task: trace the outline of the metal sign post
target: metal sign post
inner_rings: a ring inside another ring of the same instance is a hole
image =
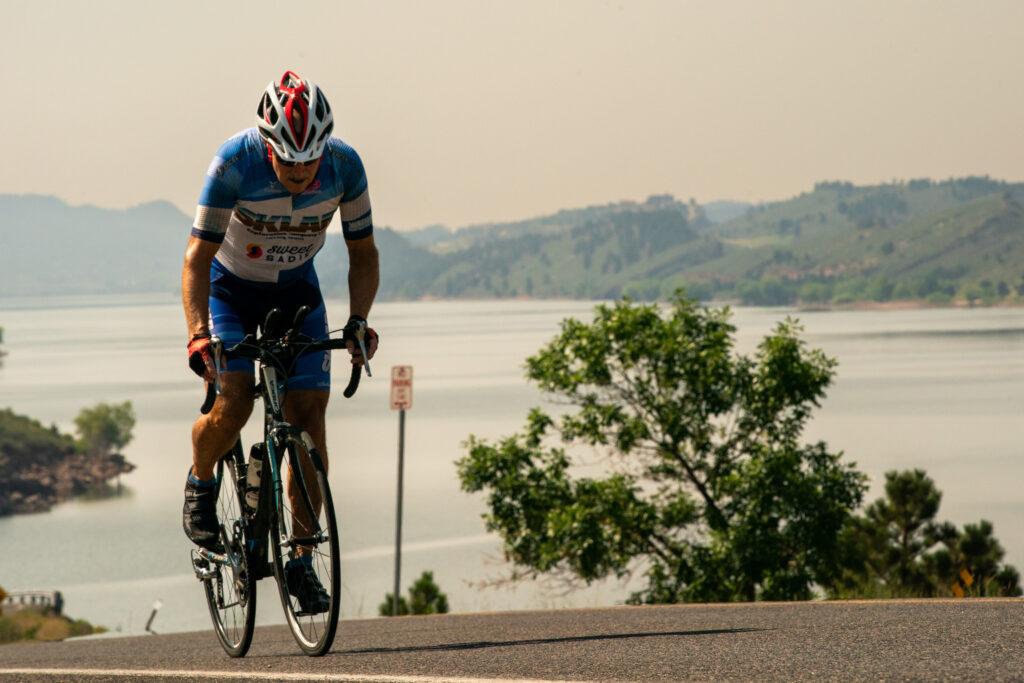
[[[396,529],[395,552],[395,559],[393,595],[393,616],[399,616],[401,557],[401,552],[404,461],[404,450],[405,416],[406,410],[411,408],[412,402],[412,366],[392,366],[392,375],[390,401],[392,410],[399,410],[398,470],[397,477]]]

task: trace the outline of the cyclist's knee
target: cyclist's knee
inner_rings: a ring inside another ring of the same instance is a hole
[[[212,420],[218,427],[234,432],[240,431],[247,421],[253,411],[253,380],[247,373],[223,373],[221,393],[218,397],[211,414]]]

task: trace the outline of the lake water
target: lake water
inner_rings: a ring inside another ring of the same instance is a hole
[[[493,438],[518,430],[529,408],[544,400],[523,378],[522,361],[557,331],[558,322],[568,316],[587,317],[593,305],[585,302],[392,302],[376,306],[372,321],[383,337],[374,379],[365,379],[355,399],[345,400],[339,390],[347,378],[337,373],[328,419],[332,487],[341,522],[344,617],[373,616],[392,580],[397,414],[388,409],[389,366],[404,363],[415,367],[415,404],[407,419],[403,587],[425,569],[433,570],[454,611],[606,605],[622,601],[631,587],[610,581],[567,595],[561,587],[532,582],[512,588],[485,585],[506,572],[496,538],[484,533],[482,499],[460,492],[453,464],[468,434]],[[68,502],[47,513],[0,519],[0,585],[8,589],[62,589],[68,614],[126,632],[141,632],[155,599],[165,603],[153,626],[159,632],[208,628],[209,621],[199,584],[192,576],[180,520],[183,481],[190,461],[189,429],[201,401],[201,385],[184,366],[182,313],[176,300],[147,297],[101,297],[47,302],[0,300],[0,320],[9,354],[0,368],[0,405],[70,431],[77,411],[99,401],[133,401],[139,419],[126,455],[139,469],[123,479],[131,494],[113,500]],[[1024,312],[1012,309],[799,313],[809,342],[839,359],[838,378],[805,436],[844,451],[872,479],[871,500],[879,494],[884,471],[924,467],[945,494],[939,517],[959,523],[990,519],[1011,563],[1024,570]],[[783,309],[736,309],[739,349],[748,353],[767,330],[791,312]],[[274,584],[260,582],[259,623],[283,621]],[[244,433],[247,444],[259,436],[259,420],[253,420]],[[328,302],[335,321],[344,320],[345,303]]]

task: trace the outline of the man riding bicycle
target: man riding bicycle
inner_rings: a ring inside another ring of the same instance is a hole
[[[351,314],[346,328],[365,326],[379,283],[378,253],[374,243],[370,205],[363,165],[355,150],[332,136],[333,114],[321,89],[288,70],[277,83],[269,83],[257,108],[256,126],[231,137],[221,146],[207,172],[185,256],[182,278],[183,302],[189,337],[187,351],[190,368],[210,383],[220,371],[221,394],[210,413],[199,418],[192,429],[193,463],[186,482],[183,524],[186,535],[196,544],[215,551],[220,544],[216,505],[219,484],[214,475],[216,463],[232,447],[252,411],[254,400],[254,368],[251,360],[234,359],[215,369],[211,349],[211,333],[229,347],[256,330],[271,309],[278,307],[289,321],[302,305],[310,308],[300,332],[314,339],[329,332],[323,298],[312,262],[338,209],[350,260],[348,280]],[[286,420],[308,432],[328,467],[324,419],[330,391],[330,354],[326,351],[300,356],[288,378],[283,408]],[[298,557],[286,565],[289,591],[299,600],[305,612],[326,611],[327,595],[310,566],[311,557],[300,548]],[[367,356],[372,359],[377,346],[377,334],[367,327]],[[358,348],[349,345],[353,365],[364,363]],[[311,490],[314,509],[320,508],[320,490]],[[289,484],[288,496],[295,501],[300,493]]]

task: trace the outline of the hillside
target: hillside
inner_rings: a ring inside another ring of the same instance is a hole
[[[0,236],[6,253],[12,256],[4,261],[0,296],[126,293],[175,291],[180,277],[181,263],[191,220],[168,202],[152,202],[121,211],[88,206],[71,206],[53,197],[33,195],[0,195]]]
[[[819,184],[814,191],[786,202],[758,207],[740,218],[721,225],[718,234],[728,247],[722,257],[688,270],[683,277],[718,292],[729,292],[751,304],[822,303],[849,303],[857,301],[926,300],[935,303],[1020,299],[1024,293],[1024,211],[1024,187],[975,178],[935,183],[924,181],[860,188],[840,183]]]
[[[535,297],[608,298],[626,294],[638,298],[662,298],[681,285],[700,298],[735,299],[754,305],[849,303],[863,301],[915,300],[934,303],[1015,301],[1024,298],[1024,186],[982,178],[964,178],[937,182],[923,179],[872,186],[826,181],[792,199],[752,206],[737,202],[683,203],[668,195],[655,195],[642,202],[623,202],[566,210],[528,220],[474,225],[454,230],[438,225],[401,233],[379,226],[375,233],[382,256],[381,299]],[[156,202],[122,211],[68,206],[53,198],[0,196],[0,237],[18,253],[46,255],[15,260],[6,267],[1,295],[176,291],[189,218],[168,203]],[[327,294],[346,295],[347,254],[341,236],[331,233],[316,265]]]

